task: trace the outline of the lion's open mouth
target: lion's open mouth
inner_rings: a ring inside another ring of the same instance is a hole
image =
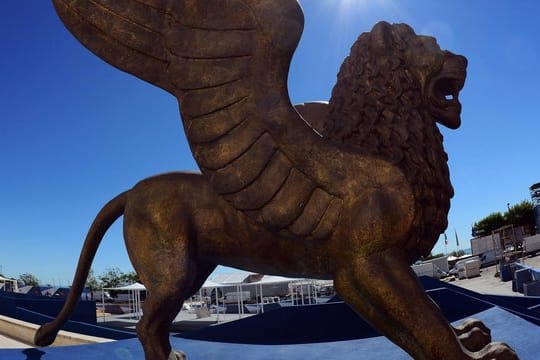
[[[463,80],[461,79],[442,78],[437,80],[435,84],[434,91],[434,95],[437,100],[441,105],[446,106],[451,105],[452,102],[458,101],[458,96],[459,92],[463,86]]]
[[[465,58],[461,56],[452,55],[452,57],[448,58],[443,65],[442,69],[436,77],[432,79],[431,84],[430,99],[431,111],[436,120],[443,125],[453,129],[458,128],[461,122],[460,114],[461,112],[461,105],[459,101],[459,93],[463,87],[466,75],[466,67],[467,63]]]

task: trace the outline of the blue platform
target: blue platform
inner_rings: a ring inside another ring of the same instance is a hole
[[[173,348],[185,350],[190,360],[205,359],[235,360],[242,359],[258,360],[267,359],[303,360],[308,359],[410,359],[405,352],[375,331],[343,303],[313,305],[280,309],[257,316],[215,326],[186,334],[171,336]],[[540,302],[540,298],[517,298],[480,295],[474,292],[429,279],[421,279],[428,293],[438,304],[445,315],[449,320],[458,324],[465,318],[474,317],[483,321],[491,328],[494,341],[504,341],[514,348],[522,360],[536,360],[540,358],[540,313],[533,310]],[[0,359],[12,360],[67,359],[87,360],[104,359],[144,359],[142,348],[137,339],[128,339],[109,343],[68,347],[15,350],[0,350]]]
[[[411,359],[408,355],[385,338],[380,336],[365,339],[361,339],[319,343],[287,345],[260,345],[214,342],[184,339],[171,336],[171,342],[174,348],[181,349],[186,352],[190,360],[230,360],[247,359],[254,360],[273,359],[301,360],[332,359],[354,360],[361,359]],[[144,359],[142,348],[137,339],[130,339],[96,345],[88,345],[65,347],[17,350],[0,350],[0,359],[13,360],[45,360],[49,359],[60,360],[85,360],[108,359],[113,360]],[[524,320],[501,309],[495,307],[475,315],[475,317],[483,321],[491,328],[494,339],[503,339],[517,351],[521,360],[537,360],[540,353],[540,328]]]
[[[36,296],[0,291],[0,314],[10,317],[33,323],[39,323],[39,319],[32,314],[37,314],[47,316],[55,316],[63,306],[65,298],[58,297]],[[96,324],[96,303],[93,301],[79,301],[70,318],[71,320],[91,324]]]

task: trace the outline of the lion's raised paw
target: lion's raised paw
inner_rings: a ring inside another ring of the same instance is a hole
[[[515,352],[510,346],[505,343],[499,342],[492,342],[487,345],[480,351],[475,354],[474,360],[519,360],[519,358]]]
[[[168,360],[187,360],[187,356],[184,352],[176,350],[171,350],[170,354],[169,355]]]

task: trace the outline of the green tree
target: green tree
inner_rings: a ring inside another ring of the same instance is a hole
[[[444,254],[442,253],[435,253],[437,254],[430,253],[429,255],[422,257],[418,260],[424,261],[431,260],[431,259],[438,258],[444,256]]]
[[[465,251],[460,249],[460,250],[450,252],[450,256],[460,257],[466,254]]]
[[[527,200],[525,200],[517,204],[510,206],[508,203],[508,210],[503,214],[499,212],[492,213],[483,219],[475,223],[472,228],[472,237],[490,235],[492,231],[507,225],[514,225],[515,227],[522,226],[525,228],[525,232],[529,233],[533,233],[535,224],[534,215],[534,206],[532,202]]]
[[[24,273],[19,276],[18,281],[22,282],[25,285],[38,286],[40,281],[39,280],[35,275],[28,273]]]
[[[94,298],[94,292],[100,289],[101,287],[100,281],[97,278],[94,273],[93,269],[91,269],[88,275],[86,280],[85,287],[89,289],[90,291],[92,301]]]
[[[512,206],[509,206],[508,211],[504,215],[507,225],[513,224],[515,226],[524,226],[529,233],[533,230],[535,225],[534,214],[534,206],[532,202],[527,200],[521,202]]]
[[[481,236],[490,235],[492,231],[505,225],[506,225],[506,221],[504,216],[500,212],[496,212],[491,214],[479,221],[474,224],[472,228],[472,236],[476,237],[477,236]]]
[[[105,270],[105,272],[101,274],[98,278],[101,283],[102,287],[107,288],[111,288],[118,287],[123,285],[123,278],[124,274],[118,267],[112,267],[114,268],[109,268]]]
[[[131,271],[131,272],[126,273],[121,276],[121,281],[123,284],[124,285],[128,285],[132,284],[136,282],[140,282],[139,276],[138,275],[135,271]]]

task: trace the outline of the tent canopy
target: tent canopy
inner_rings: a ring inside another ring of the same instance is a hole
[[[231,285],[229,284],[218,283],[211,280],[207,279],[204,283],[202,287],[204,289],[208,289],[219,288],[229,286]]]
[[[305,280],[298,278],[290,278],[279,276],[268,275],[264,275],[259,281],[249,282],[244,281],[251,275],[258,275],[245,272],[242,272],[238,274],[223,275],[219,275],[215,277],[211,280],[206,280],[202,287],[203,289],[218,288],[234,286],[239,285],[245,286],[258,285],[273,284],[282,283],[288,283],[301,280]]]
[[[246,279],[251,275],[254,274],[249,272],[243,271],[236,271],[236,272],[225,274],[218,274],[211,279],[213,283],[221,284],[223,286],[231,286],[244,284]]]
[[[111,288],[103,288],[106,290],[128,291],[146,291],[146,287],[142,284],[137,282],[134,283],[126,286]]]

